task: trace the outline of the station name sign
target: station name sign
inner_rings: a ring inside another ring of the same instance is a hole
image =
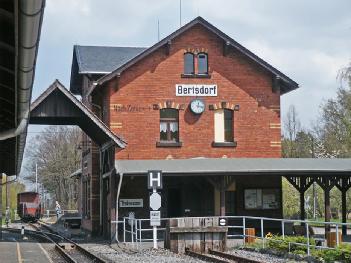
[[[119,201],[120,207],[143,207],[143,199],[120,199],[120,203]]]
[[[207,85],[197,84],[176,84],[176,96],[206,96],[213,97],[217,96],[218,89],[216,84]]]

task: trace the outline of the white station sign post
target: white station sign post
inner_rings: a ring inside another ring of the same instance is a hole
[[[157,248],[157,226],[161,226],[161,213],[159,210],[161,207],[161,195],[155,191],[158,189],[162,189],[162,171],[158,170],[151,170],[149,171],[148,172],[148,189],[152,189],[152,193],[150,195],[150,209],[151,207],[150,216],[150,224],[153,228],[153,246],[156,250]]]

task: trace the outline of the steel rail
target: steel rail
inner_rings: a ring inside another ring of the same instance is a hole
[[[192,251],[188,249],[186,249],[185,252],[186,255],[203,260],[208,262],[223,263],[227,263],[229,262],[228,259],[219,258],[211,256],[210,256],[207,254],[203,254]]]
[[[260,261],[243,257],[219,251],[215,250],[209,249],[209,254],[221,257],[227,259],[232,260],[239,263],[262,263],[264,262]]]
[[[52,235],[58,237],[63,240],[64,240],[68,243],[72,244],[76,250],[90,259],[94,262],[99,263],[106,263],[107,261],[92,253],[86,249],[75,242],[69,239],[58,234],[47,225],[42,222],[38,222],[36,223],[43,227],[44,227],[50,231],[49,235]],[[61,249],[61,250],[69,256],[61,247],[58,242],[57,244]],[[79,262],[74,260],[69,262]],[[33,226],[36,227],[38,226]]]
[[[41,231],[33,230],[28,230],[28,229],[24,232],[32,236],[34,236],[43,240],[48,241],[53,244],[54,244],[55,250],[57,250],[62,257],[68,262],[73,263],[79,263],[76,261],[61,248],[59,244],[52,239],[45,233]],[[13,232],[21,234],[21,229],[15,228],[6,228],[7,231]],[[31,226],[34,228],[36,227]]]

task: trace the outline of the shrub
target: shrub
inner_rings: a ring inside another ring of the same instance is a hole
[[[331,249],[315,250],[311,251],[312,255],[323,259],[327,262],[333,262],[338,261],[347,262],[351,262],[351,244],[342,243],[339,247],[335,249]]]
[[[301,255],[307,255],[307,238],[303,236],[286,236],[283,240],[283,236],[273,235],[265,240],[265,247],[272,250],[281,252],[285,253],[292,252],[290,253]],[[326,262],[333,262],[337,261],[346,262],[351,262],[351,244],[343,243],[338,248],[334,249],[317,249],[313,247],[310,247],[310,252],[313,257],[322,259]],[[251,247],[259,248],[260,246],[262,249],[262,240],[257,239],[255,243]],[[314,239],[310,238],[309,243],[313,246],[316,244]],[[290,244],[290,252],[289,250],[289,242]]]
[[[267,239],[267,247],[284,252],[291,252],[297,254],[302,254],[307,253],[307,242],[307,238],[303,236],[285,236],[285,239],[281,236],[272,236],[271,238]],[[310,241],[310,245],[315,245],[315,240],[311,238],[310,237],[309,243]],[[290,244],[290,250],[289,247],[289,242]]]

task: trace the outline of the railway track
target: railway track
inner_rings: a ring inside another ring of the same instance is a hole
[[[37,224],[29,223],[28,225],[35,230],[30,230],[26,229],[25,233],[36,238],[44,241],[48,241],[53,244],[55,249],[59,254],[66,262],[73,263],[89,262],[100,263],[106,263],[109,262],[93,254],[78,244],[71,240],[54,233],[47,231],[42,231],[43,224]],[[9,231],[20,233],[22,229],[12,228],[7,228],[8,232]]]
[[[195,252],[190,250],[186,250],[186,254],[192,257],[194,257],[208,262],[223,263],[263,263],[263,262],[243,257],[231,254],[218,251],[209,249],[209,253],[207,254],[203,254]]]

